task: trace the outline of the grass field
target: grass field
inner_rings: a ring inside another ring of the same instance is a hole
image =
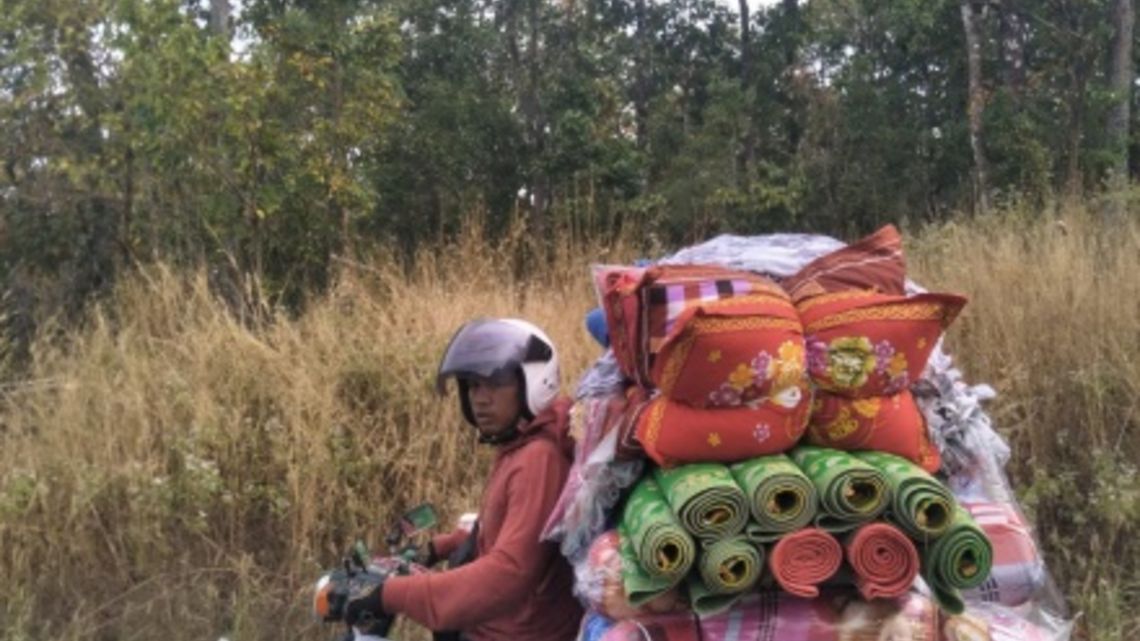
[[[629,259],[638,252],[635,243],[562,242],[539,261],[518,232],[494,249],[485,247],[474,233],[450,246],[417,256],[410,271],[383,254],[345,265],[333,289],[296,318],[265,310],[241,322],[210,294],[205,275],[152,266],[127,282],[78,329],[42,328],[30,371],[2,389],[0,416],[0,640],[37,639],[325,639],[332,635],[310,619],[309,584],[355,536],[380,541],[381,525],[400,509],[420,500],[433,500],[449,519],[475,504],[486,457],[462,425],[454,398],[441,402],[431,392],[437,359],[453,329],[473,315],[516,315],[545,326],[562,351],[566,390],[598,352],[582,328],[582,316],[593,304],[587,268],[591,262]],[[1015,212],[906,231],[911,275],[929,288],[964,292],[972,301],[951,332],[948,347],[972,382],[988,382],[1000,392],[989,411],[1015,451],[1009,472],[1035,521],[1052,570],[1079,619],[1078,639],[1132,641],[1140,635],[1140,482],[1135,478],[1140,442],[1140,227],[1100,228],[1080,209],[1054,214]]]

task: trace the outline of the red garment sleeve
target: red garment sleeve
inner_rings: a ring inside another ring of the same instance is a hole
[[[560,494],[568,463],[550,441],[536,440],[508,473],[506,486],[508,505],[501,530],[492,548],[474,561],[455,570],[387,579],[382,592],[384,610],[394,614],[402,614],[433,630],[461,630],[483,621],[496,618],[519,606],[535,588],[558,549],[553,543],[540,543],[539,538],[544,523]]]
[[[468,531],[458,528],[449,533],[436,536],[431,539],[431,545],[434,556],[440,561],[447,560],[451,553],[463,543],[470,534]]]

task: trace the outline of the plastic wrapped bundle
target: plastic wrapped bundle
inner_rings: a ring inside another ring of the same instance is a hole
[[[988,385],[969,385],[939,342],[934,348],[920,377],[909,386],[924,421],[927,435],[939,453],[947,485],[964,506],[987,504],[995,506],[992,526],[987,527],[985,518],[975,515],[979,525],[994,542],[994,566],[989,579],[978,588],[962,591],[967,616],[977,616],[979,610],[1000,614],[1008,622],[992,626],[993,641],[1009,641],[1022,638],[1007,630],[1019,630],[1020,622],[1050,641],[1067,641],[1071,627],[1065,618],[1065,609],[1041,561],[1029,525],[1020,515],[1003,470],[1011,452],[996,431],[982,404],[996,395]],[[803,234],[779,234],[753,237],[720,236],[662,259],[659,264],[710,264],[760,273],[785,283],[810,263],[845,246],[834,238]],[[608,350],[583,377],[579,385],[579,396],[613,393],[628,384]],[[914,295],[926,292],[921,286],[906,280],[905,293]],[[988,640],[989,636],[947,637],[947,641]],[[894,269],[889,252],[879,252],[888,271]],[[593,527],[595,536],[605,529],[601,518]],[[1000,607],[999,603],[1022,604],[1016,611]],[[882,293],[899,294],[880,286]],[[809,635],[788,637],[812,640]],[[725,614],[737,613],[739,605]],[[1024,637],[1037,641],[1028,631]],[[825,274],[833,280],[837,272]]]
[[[691,613],[676,613],[615,622],[595,641],[702,641],[696,617]]]
[[[669,590],[637,607],[632,605],[626,595],[623,579],[623,560],[621,550],[621,540],[617,530],[609,530],[598,537],[591,545],[586,555],[574,565],[575,573],[575,593],[590,609],[614,620],[620,620],[674,611],[682,608],[684,603],[679,590]]]
[[[776,593],[764,593],[751,596],[732,611],[701,621],[702,638],[707,641],[782,641],[786,639],[800,641],[876,641],[883,638],[898,641],[937,641],[937,610],[927,598],[912,594],[899,599],[884,599],[868,602],[842,595],[827,596],[809,600]]]
[[[593,611],[589,611],[584,615],[577,639],[577,641],[604,641],[608,632],[614,627],[615,622],[601,613]]]
[[[842,595],[831,595],[815,599],[803,599],[773,592],[747,594],[728,610],[703,618],[677,614],[624,621],[607,628],[605,635],[589,639],[595,641],[875,641],[882,639],[894,641],[938,641],[937,610],[929,599],[913,593],[899,599],[884,599],[868,602]]]
[[[1065,641],[1071,634],[1071,624],[1036,610],[1016,610],[993,604],[974,605],[961,615],[941,616],[931,598],[913,590],[900,598],[865,601],[843,592],[832,592],[815,599],[804,599],[774,592],[754,593],[744,596],[730,609],[704,618],[688,613],[652,615],[616,622],[594,612],[586,613],[578,641],[972,641]]]
[[[1061,641],[1069,638],[1071,631],[1071,624],[1033,608],[1027,612],[1023,609],[1017,610],[994,604],[977,604],[970,606],[963,614],[944,617],[941,626],[941,641]]]
[[[967,591],[963,595],[968,602],[983,602],[1014,606],[1023,605],[1049,588],[1047,572],[1031,530],[1023,517],[1013,504],[971,500],[961,502],[961,507],[969,512],[990,541],[993,547],[993,565],[989,577],[977,588]]]

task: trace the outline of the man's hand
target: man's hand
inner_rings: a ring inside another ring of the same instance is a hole
[[[415,563],[429,569],[441,560],[437,555],[432,541],[430,540],[419,548],[414,559]]]
[[[345,609],[344,619],[348,624],[358,628],[370,634],[385,635],[392,624],[394,617],[384,611],[382,601],[383,586],[384,582],[382,579],[370,587],[359,591],[355,594],[350,596]]]

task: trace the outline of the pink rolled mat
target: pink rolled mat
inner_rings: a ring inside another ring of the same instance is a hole
[[[899,597],[907,593],[920,569],[920,560],[915,544],[899,529],[887,523],[875,522],[860,527],[848,537],[845,544],[847,562],[856,575],[856,585],[861,595],[866,599]]]
[[[819,595],[818,585],[830,578],[837,572],[841,565],[843,557],[843,551],[838,541],[830,533],[818,528],[805,528],[783,537],[774,545],[769,556],[769,568],[780,587],[787,592],[796,596],[807,598],[813,598]]]

